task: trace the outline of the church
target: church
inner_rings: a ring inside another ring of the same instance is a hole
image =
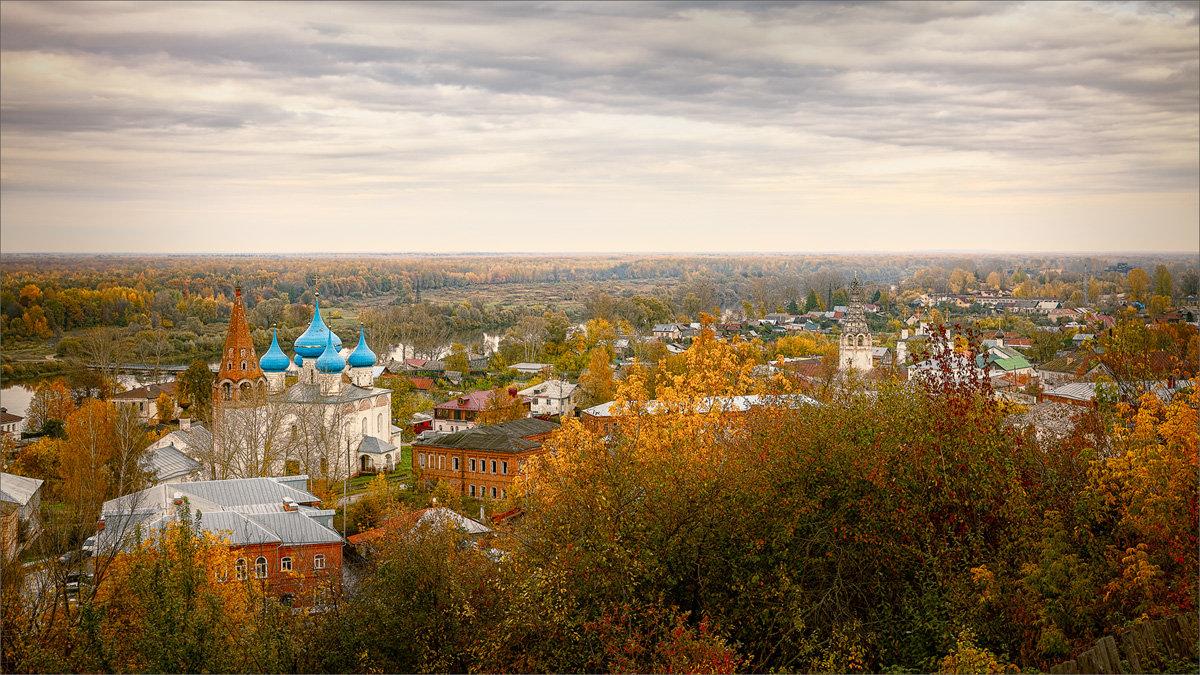
[[[279,346],[277,332],[274,328],[269,349],[258,359],[238,288],[219,370],[213,383],[213,456],[199,459],[213,479],[302,474],[333,481],[362,472],[392,471],[399,462],[401,450],[395,445],[391,417],[391,390],[375,386],[376,355],[367,345],[365,332],[361,325],[357,346],[345,357],[341,338],[323,321],[318,292],[311,323],[294,344],[295,357],[290,359]]]
[[[849,293],[850,304],[843,320],[839,346],[839,372],[854,370],[863,375],[873,369],[873,336],[867,323],[864,312],[862,287],[855,274]]]

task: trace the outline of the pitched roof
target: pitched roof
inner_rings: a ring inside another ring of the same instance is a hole
[[[160,394],[164,393],[173,397],[177,394],[178,382],[170,382],[161,384],[151,384],[135,388],[110,397],[110,400],[116,401],[127,400],[156,400]]]
[[[438,528],[451,528],[458,529],[470,537],[486,534],[493,531],[482,523],[445,507],[430,507],[398,517],[386,518],[380,526],[349,537],[346,539],[352,546],[375,540],[385,536],[388,532],[396,530],[400,525],[409,524],[414,527],[422,525]]]
[[[18,422],[24,419],[24,417],[7,412],[7,409],[0,409],[0,423],[6,424],[14,422]]]
[[[434,385],[434,381],[432,378],[424,377],[413,377],[409,379],[415,389],[423,391],[431,389]]]
[[[360,443],[355,452],[374,454],[383,454],[391,452],[397,449],[396,446],[372,436],[365,436]]]
[[[426,447],[456,449],[481,450],[515,453],[530,451],[541,447],[541,440],[530,440],[530,437],[548,433],[558,428],[559,423],[535,418],[525,418],[492,425],[478,427],[439,436],[426,442],[414,443],[414,447]]]
[[[25,506],[45,481],[0,471],[0,501],[19,504]]]
[[[1031,365],[1021,353],[1009,347],[995,346],[988,349],[988,360],[992,366],[1008,371],[1018,370],[1032,367]]]
[[[201,465],[172,444],[150,450],[147,459],[148,470],[154,473],[159,482],[164,482],[188,475],[200,469]]]
[[[532,397],[537,396],[555,398],[567,398],[577,389],[578,385],[573,383],[555,379],[540,383],[522,390],[518,392],[519,395]]]

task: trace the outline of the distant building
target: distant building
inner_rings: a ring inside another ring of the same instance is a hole
[[[486,409],[493,395],[508,399],[510,405],[523,407],[525,414],[529,409],[529,401],[518,394],[514,387],[509,389],[484,390],[476,391],[461,395],[435,406],[432,430],[436,433],[451,433],[473,428],[478,425],[477,416]]]
[[[557,415],[570,414],[575,408],[575,394],[579,385],[561,380],[554,379],[546,381],[519,391],[519,395],[530,399],[530,414],[535,415]]]
[[[839,371],[845,372],[852,369],[862,373],[869,372],[874,367],[873,350],[873,337],[865,318],[862,302],[862,288],[856,277],[850,287],[850,297],[851,303],[842,319],[842,330],[839,342]]]
[[[23,422],[25,418],[22,416],[9,413],[7,408],[0,408],[0,433],[9,434],[15,434],[19,433]]]
[[[110,397],[111,402],[120,406],[131,406],[137,409],[139,420],[142,424],[157,424],[161,418],[157,403],[159,397],[164,394],[170,397],[174,405],[174,409],[170,413],[168,419],[175,419],[182,413],[176,402],[178,391],[178,385],[176,381],[171,383],[145,385]]]
[[[14,557],[41,533],[40,511],[40,490],[45,481],[3,472],[0,476],[0,551],[5,562]]]

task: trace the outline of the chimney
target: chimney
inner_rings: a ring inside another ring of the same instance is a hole
[[[105,529],[105,522],[103,514],[96,524],[97,531],[101,531]]]
[[[285,512],[295,511],[298,510],[297,503],[291,498],[283,498],[283,508]]]
[[[175,492],[173,496],[173,504],[179,506],[177,505],[182,505],[183,501],[183,495],[179,492]]]
[[[181,418],[177,421],[179,421],[179,426],[180,430],[186,430],[190,429],[190,418]]]

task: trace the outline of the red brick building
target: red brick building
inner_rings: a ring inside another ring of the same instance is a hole
[[[527,418],[460,431],[415,444],[412,451],[414,474],[419,475],[426,486],[432,486],[442,479],[462,495],[483,499],[503,499],[528,459],[543,453],[542,441],[560,425],[556,422],[533,418]]]
[[[341,589],[343,539],[333,528],[333,510],[320,509],[320,498],[307,491],[307,475],[164,484],[106,502],[102,510],[101,528],[89,545],[94,555],[112,555],[129,548],[137,531],[146,536],[170,527],[185,501],[190,512],[200,512],[200,528],[226,538],[234,555],[233,569],[224,572],[232,578],[263,581],[268,593],[284,601],[303,606],[318,604]]]

